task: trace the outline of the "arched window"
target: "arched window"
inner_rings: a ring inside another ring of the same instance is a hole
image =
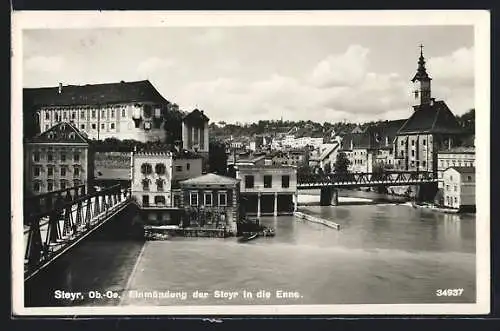
[[[160,178],[159,177],[156,181],[157,189],[157,191],[163,191],[164,189],[164,181],[165,183],[164,179]]]
[[[151,174],[152,172],[152,168],[151,164],[147,163],[143,163],[141,167],[141,171],[142,173],[148,175],[146,174]]]
[[[164,164],[162,163],[158,163],[160,164],[156,164],[155,168],[155,172],[160,175],[161,175],[165,174],[166,170],[166,168]]]

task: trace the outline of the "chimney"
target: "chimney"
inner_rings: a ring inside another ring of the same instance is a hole
[[[58,94],[61,94],[62,92],[62,83],[59,83],[58,92]]]

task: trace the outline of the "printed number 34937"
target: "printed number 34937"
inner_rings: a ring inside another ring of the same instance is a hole
[[[456,289],[440,289],[436,290],[436,295],[439,296],[461,296],[464,290],[463,288],[460,288]]]

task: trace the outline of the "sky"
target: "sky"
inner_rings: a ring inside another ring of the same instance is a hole
[[[432,78],[432,95],[438,100],[444,100],[455,114],[462,114],[474,106],[474,32],[471,26],[272,26],[242,26],[238,27],[175,27],[23,30],[23,87],[44,87],[62,85],[78,85],[127,81],[149,80],[166,99],[188,111],[196,108],[204,110],[212,122],[245,123],[261,120],[311,120],[319,122],[390,120],[408,118],[416,101],[411,93],[415,88],[410,81],[416,71],[420,50],[419,45],[423,43],[428,72]]]

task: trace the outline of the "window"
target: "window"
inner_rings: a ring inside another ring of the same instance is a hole
[[[73,112],[71,114],[71,119],[75,120],[74,119],[76,118],[76,114],[77,113]]]
[[[149,180],[147,179],[143,179],[142,183],[143,189],[143,191],[149,191]]]
[[[164,180],[162,179],[157,179],[156,183],[157,187],[157,191],[163,191],[164,187]]]
[[[423,139],[422,143],[425,147],[426,145],[426,141],[427,140]]]
[[[415,165],[415,161],[411,161],[411,167],[414,167]]]
[[[187,163],[186,165],[186,169],[189,170],[190,170],[190,163]]]
[[[219,193],[219,204],[217,205],[222,206],[227,206],[227,194],[225,193]]]
[[[458,188],[457,190],[457,185],[454,185],[454,191],[457,192]]]
[[[415,150],[411,150],[411,156],[414,157],[415,155]]]
[[[53,188],[53,184],[50,180],[47,184],[47,191],[53,191],[54,187]]]
[[[105,124],[103,123],[101,123],[101,129],[105,129]]]
[[[212,199],[212,193],[205,193],[204,196],[205,200],[204,201],[205,206],[212,206],[213,202]]]
[[[401,146],[404,146],[404,140],[401,140]]]
[[[245,176],[245,187],[248,188],[253,188],[254,186],[254,176],[250,175],[246,175],[248,176]]]
[[[174,195],[174,207],[179,207],[180,205],[180,196],[178,195]]]
[[[420,166],[420,162],[418,161],[416,161],[416,167],[419,167]]]
[[[426,165],[426,161],[422,161],[422,165],[425,169]]]
[[[457,197],[454,197],[454,202],[457,203]]]
[[[66,162],[66,154],[65,153],[61,153],[61,162]]]
[[[401,157],[405,156],[404,155],[404,151],[401,151]]]
[[[454,176],[450,175],[450,181],[453,181],[453,177]]]
[[[155,196],[154,200],[156,205],[160,204],[165,205],[166,201],[165,197],[163,196]]]
[[[39,182],[35,182],[33,186],[33,191],[36,192],[40,192],[40,184]]]
[[[141,172],[144,174],[151,174],[152,172],[152,168],[151,164],[147,163],[145,163],[141,165]]]
[[[158,163],[160,164],[156,164],[155,168],[155,172],[160,175],[161,175],[165,174],[166,170],[166,168],[164,164],[162,163]]]
[[[52,177],[53,175],[53,171],[55,169],[51,166],[50,165],[47,169],[47,175],[48,177]]]
[[[92,124],[91,125],[92,129],[95,130],[96,128],[96,124],[94,123]]]
[[[52,152],[48,152],[47,157],[48,162],[52,162],[53,160],[53,156]]]
[[[467,176],[467,181],[472,181],[472,176],[468,175],[470,176]]]
[[[110,129],[115,129],[115,123],[111,123],[110,125]]]
[[[40,160],[40,154],[39,152],[35,152],[34,151],[33,156],[35,162],[39,162]]]
[[[289,188],[290,178],[290,176],[288,175],[283,175],[282,178],[282,188]]]
[[[60,186],[61,190],[67,189],[66,188],[66,182],[65,180],[61,180],[60,182]]]
[[[446,185],[446,191],[449,191],[449,185]]]
[[[105,110],[102,110],[101,113],[101,117],[104,118],[106,117],[106,113]]]
[[[122,109],[121,116],[123,118],[127,117],[126,116],[125,109]]]
[[[64,177],[65,175],[66,177],[66,169],[65,167],[61,167],[60,171],[60,175]]]
[[[85,128],[85,124],[81,124],[80,127],[83,131]]]
[[[191,192],[190,195],[190,205],[193,206],[197,206],[198,204],[198,193],[196,192]]]
[[[67,112],[65,112],[67,111],[63,112],[63,119],[67,119]]]
[[[80,117],[81,119],[85,119],[85,111],[82,110],[80,113]]]
[[[415,146],[415,140],[411,140],[411,145],[414,146]]]
[[[111,111],[111,118],[114,118],[115,116],[115,111],[113,108]]]
[[[74,153],[74,162],[79,162],[80,160],[80,154],[78,153]]]
[[[151,129],[151,123],[149,122],[145,122],[144,125],[144,129],[147,130]]]
[[[73,182],[73,184],[76,188],[76,186],[80,186],[81,185],[81,181],[77,179],[76,178]]]
[[[272,186],[272,176],[270,175],[264,175],[264,188],[271,188]]]
[[[45,113],[45,119],[48,120],[50,119],[50,114],[47,110]]]
[[[96,116],[96,110],[92,110],[92,118],[94,118],[95,120]]]
[[[149,196],[147,195],[143,195],[142,198],[142,205],[144,206],[148,206],[149,204]]]
[[[40,176],[40,173],[41,171],[39,166],[35,166],[37,167],[34,167],[34,176],[36,177]]]
[[[74,169],[74,173],[73,171],[75,177],[79,176],[80,172],[79,170],[81,170],[77,167],[75,167]]]
[[[182,166],[181,165],[177,165],[175,168],[177,172],[183,171],[182,170]]]

